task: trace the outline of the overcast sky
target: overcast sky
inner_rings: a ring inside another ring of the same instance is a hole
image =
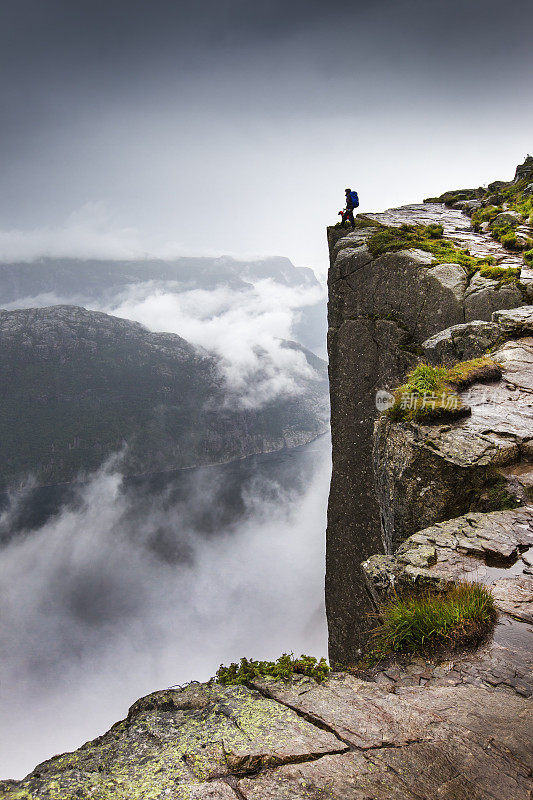
[[[512,176],[515,164],[533,149],[533,59],[531,46],[532,0],[351,0],[333,5],[313,0],[267,0],[259,5],[245,0],[45,0],[4,0],[0,9],[0,58],[2,94],[0,232],[13,229],[61,237],[74,223],[128,237],[152,252],[279,253],[301,265],[326,266],[324,226],[336,219],[347,184],[360,190],[361,210],[377,210],[461,185],[474,185]]]

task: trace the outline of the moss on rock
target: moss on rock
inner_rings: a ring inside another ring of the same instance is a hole
[[[501,378],[501,368],[494,360],[487,356],[457,363],[452,367],[435,366],[425,363],[419,364],[407,374],[407,380],[394,393],[394,403],[386,412],[393,421],[412,420],[441,420],[446,417],[455,417],[468,414],[469,410],[456,392],[478,382],[489,382]]]

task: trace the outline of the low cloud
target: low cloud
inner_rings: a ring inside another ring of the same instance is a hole
[[[131,259],[145,256],[138,232],[134,228],[116,227],[113,223],[113,217],[104,202],[90,202],[69,216],[63,224],[56,227],[43,227],[32,229],[22,229],[0,230],[0,261],[31,261],[44,257],[57,257]]]
[[[245,656],[272,658],[287,650],[325,654],[326,642],[323,609],[323,554],[329,458],[328,439],[322,439],[263,470],[277,456],[247,464],[244,479],[236,482],[235,465],[191,471],[178,492],[170,486],[150,493],[126,487],[114,463],[96,473],[67,505],[38,528],[20,531],[2,550],[0,643],[4,654],[0,665],[0,697],[2,717],[0,777],[20,776],[52,753],[74,748],[124,716],[130,703],[149,691],[213,675],[219,664]],[[17,496],[12,496],[12,513],[17,514]],[[232,502],[223,502],[228,492]]]
[[[324,289],[321,285],[303,286],[287,286],[270,279],[262,279],[243,287],[220,286],[209,290],[198,289],[186,290],[178,283],[149,281],[135,284],[103,302],[96,302],[80,295],[66,296],[49,292],[3,304],[5,310],[33,307],[43,307],[66,303],[82,306],[139,322],[152,331],[176,333],[190,342],[219,356],[221,375],[228,388],[228,403],[257,408],[279,397],[300,395],[306,391],[305,382],[317,377],[302,351],[283,346],[283,340],[297,339],[295,329],[306,309],[324,300]]]
[[[1,306],[7,310],[28,307],[41,307],[65,303],[78,305],[140,322],[152,331],[173,332],[220,357],[221,374],[228,388],[228,402],[246,407],[259,407],[280,396],[296,396],[302,393],[304,382],[315,376],[303,353],[283,346],[282,339],[298,339],[295,329],[305,310],[325,300],[325,288],[320,284],[289,286],[270,279],[263,279],[237,286],[223,285],[208,290],[187,288],[176,282],[147,281],[135,284],[112,296],[98,301],[80,294],[64,295],[57,291],[22,297]],[[126,260],[152,258],[172,259],[185,254],[178,243],[147,243],[134,228],[118,228],[105,203],[90,203],[69,217],[62,227],[30,230],[0,231],[0,261],[29,261],[43,257]]]
[[[305,390],[303,381],[317,377],[301,351],[284,347],[282,341],[293,338],[293,330],[303,309],[320,301],[323,297],[323,287],[291,287],[282,285],[270,279],[258,281],[244,289],[221,287],[211,290],[192,290],[178,293],[169,286],[159,287],[149,283],[138,284],[121,294],[108,304],[90,306],[111,314],[140,322],[153,331],[175,332],[190,342],[217,354],[221,360],[221,370],[231,395],[243,406],[257,407],[280,396],[302,394]]]
[[[153,258],[170,260],[183,256],[200,256],[219,257],[221,252],[207,248],[188,249],[181,241],[164,239],[143,233],[136,227],[122,225],[109,205],[103,201],[90,201],[69,215],[64,222],[55,226],[46,226],[31,228],[0,229],[0,262],[30,262],[43,258],[108,259],[130,260]],[[225,255],[241,260],[258,259],[276,254],[272,252],[235,252],[225,251]]]

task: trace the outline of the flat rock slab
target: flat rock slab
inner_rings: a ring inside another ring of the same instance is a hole
[[[533,392],[533,337],[529,336],[515,341],[510,341],[493,353],[493,358],[502,365],[504,377],[507,382],[518,388],[529,392]],[[531,404],[530,408],[533,412],[533,407]]]
[[[192,684],[184,689],[158,692],[141,699],[133,705],[126,719],[118,723],[105,735],[85,745],[77,751],[56,757],[38,766],[35,771],[1,795],[6,798],[97,798],[119,800],[133,800],[149,798],[175,798],[182,800],[227,799],[235,795],[222,779],[293,761],[300,761],[346,750],[346,746],[333,734],[316,727],[291,710],[245,687],[229,687]]]
[[[452,651],[439,657],[403,656],[374,667],[363,675],[395,693],[402,687],[448,687],[466,684],[528,697],[533,696],[533,650],[531,646],[533,630],[526,624],[508,617],[500,617],[494,631],[482,645],[473,650]]]
[[[400,689],[394,694],[375,684],[338,672],[321,684],[304,677],[285,681],[259,680],[256,689],[193,684],[183,689],[158,692],[136,701],[126,718],[104,735],[74,752],[48,760],[21,782],[0,781],[0,796],[6,800],[241,800],[477,800],[531,800],[531,706],[525,699],[467,686]]]
[[[364,754],[353,753],[337,756],[328,756],[316,762],[302,765],[291,765],[239,782],[239,789],[246,800],[432,800],[436,798],[450,800],[529,800],[531,784],[525,768],[517,766],[505,752],[499,752],[488,745],[482,746],[472,737],[459,738],[451,736],[429,743],[415,743],[402,748],[389,748]]]
[[[238,787],[245,800],[418,800],[441,798],[445,800],[529,800],[533,785],[531,779],[531,706],[521,698],[500,695],[470,686],[455,687],[451,689],[413,689],[393,694],[375,685],[371,690],[368,685],[349,676],[339,674],[315,689],[305,680],[283,684],[265,682],[263,689],[306,714],[316,715],[316,702],[321,694],[320,720],[330,720],[339,736],[349,735],[354,741],[369,736],[366,715],[361,713],[359,701],[364,697],[369,708],[377,706],[382,721],[388,708],[388,733],[383,745],[321,758],[309,763],[285,766],[239,781]],[[410,710],[407,725],[412,725],[412,736],[406,736],[406,728],[397,729],[395,741],[387,740],[405,711],[405,703]],[[420,738],[420,724],[430,723]]]
[[[497,604],[498,608],[512,616],[528,623],[533,624],[533,577],[528,575],[521,575],[521,576],[510,578],[503,578],[495,582],[492,587],[492,592]]]
[[[392,583],[409,584],[417,583],[437,586],[466,579],[482,581],[490,585],[501,578],[514,581],[523,576],[527,576],[530,567],[527,561],[522,559],[522,554],[533,546],[533,507],[527,507],[487,513],[472,513],[432,526],[414,534],[401,544],[394,556],[375,555],[362,565],[372,593],[387,591]],[[501,566],[492,566],[495,560],[501,560]],[[498,594],[503,597],[503,590]]]
[[[494,312],[492,316],[492,321],[497,324],[505,335],[512,336],[528,334],[533,335],[533,306],[528,305],[510,309],[505,309]]]
[[[397,746],[430,738],[430,726],[440,720],[433,715],[418,711],[414,714],[408,703],[384,691],[375,684],[360,680],[350,675],[342,674],[333,677],[321,685],[310,679],[299,681],[273,683],[267,680],[257,681],[255,685],[271,697],[295,710],[317,724],[334,730],[341,739],[350,745],[363,749],[387,746]]]

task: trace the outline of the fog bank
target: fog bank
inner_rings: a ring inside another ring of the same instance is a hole
[[[274,658],[284,651],[326,654],[323,594],[325,512],[330,464],[328,436],[304,448],[223,467],[189,471],[177,493],[170,483],[156,490],[124,485],[117,461],[109,463],[86,482],[60,511],[33,530],[21,530],[2,550],[0,642],[4,656],[0,664],[0,697],[2,724],[0,731],[0,776],[17,778],[54,753],[73,749],[101,732],[126,714],[128,706],[138,697],[157,689],[213,675],[219,664],[242,657]],[[13,524],[20,511],[12,495]],[[3,528],[9,528],[9,508],[3,514]]]

